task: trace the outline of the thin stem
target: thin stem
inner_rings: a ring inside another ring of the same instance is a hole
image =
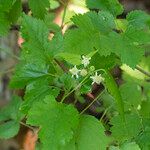
[[[47,74],[53,77],[58,77],[58,75],[54,75],[54,74],[49,73]]]
[[[35,131],[35,128],[32,127],[28,125],[23,122],[20,121],[20,124],[34,131]]]
[[[100,93],[99,94],[87,107],[82,110],[80,114],[83,114],[87,109],[91,107],[93,103],[97,101],[100,96],[102,95],[105,90],[104,90]]]
[[[66,14],[67,8],[67,4],[64,4],[64,10],[62,19],[61,28],[63,28],[63,26]]]
[[[136,66],[136,69],[147,76],[150,77],[150,72],[148,72],[143,69],[139,66]]]
[[[112,106],[112,104],[110,107],[106,108],[100,119],[100,123],[108,111]]]
[[[62,104],[64,100],[73,92],[79,87],[83,85],[84,81],[85,82],[89,75],[85,77],[77,86],[68,93],[64,95],[64,96],[61,101]]]

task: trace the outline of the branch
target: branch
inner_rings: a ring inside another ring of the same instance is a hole
[[[148,72],[143,69],[139,66],[136,66],[136,69],[147,76],[150,77],[150,72]]]

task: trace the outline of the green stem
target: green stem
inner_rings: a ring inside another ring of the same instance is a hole
[[[100,123],[108,111],[112,106],[112,104],[110,107],[106,108],[100,119]]]
[[[64,100],[72,93],[77,89],[79,89],[77,88],[83,85],[83,84],[89,76],[89,75],[85,77],[77,86],[68,93],[64,95],[61,101],[62,104]]]
[[[63,28],[63,26],[66,14],[67,8],[67,4],[63,4],[66,6],[64,6],[64,10],[62,19],[61,28]]]
[[[98,100],[98,98],[102,95],[105,90],[104,90],[100,93],[99,94],[88,106],[81,111],[80,115],[84,113],[89,107],[91,107],[94,102]]]
[[[150,72],[148,72],[143,69],[139,66],[136,66],[136,69],[145,75],[149,77],[150,77]]]

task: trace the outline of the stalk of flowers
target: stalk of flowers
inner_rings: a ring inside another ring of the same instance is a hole
[[[78,69],[76,65],[72,68],[69,70],[72,75],[72,77],[80,78],[78,77],[80,76],[84,77],[87,76],[90,72],[91,74],[91,71],[90,71],[92,67],[92,72],[96,72],[95,73],[95,74],[90,76],[91,81],[92,79],[92,84],[97,83],[95,84],[99,84],[103,82],[104,80],[104,79],[100,73],[99,75],[97,71],[94,71],[94,68],[96,67],[92,66],[91,65],[90,70],[89,71],[87,67],[88,67],[90,63],[91,57],[82,56],[81,64],[82,63],[84,67],[85,68],[79,69]]]

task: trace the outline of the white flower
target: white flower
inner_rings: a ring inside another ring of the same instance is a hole
[[[86,69],[82,69],[80,73],[81,76],[86,76],[88,73]]]
[[[101,74],[98,75],[96,71],[95,75],[90,77],[93,81],[92,84],[95,83],[99,84],[104,81],[104,79],[101,75]]]
[[[82,60],[81,63],[85,66],[83,67],[87,67],[90,63],[91,57],[87,58],[89,57],[82,56]]]
[[[68,70],[71,72],[73,78],[73,76],[77,76],[75,77],[78,78],[78,74],[80,71],[81,70],[77,69],[76,64],[72,69]]]

